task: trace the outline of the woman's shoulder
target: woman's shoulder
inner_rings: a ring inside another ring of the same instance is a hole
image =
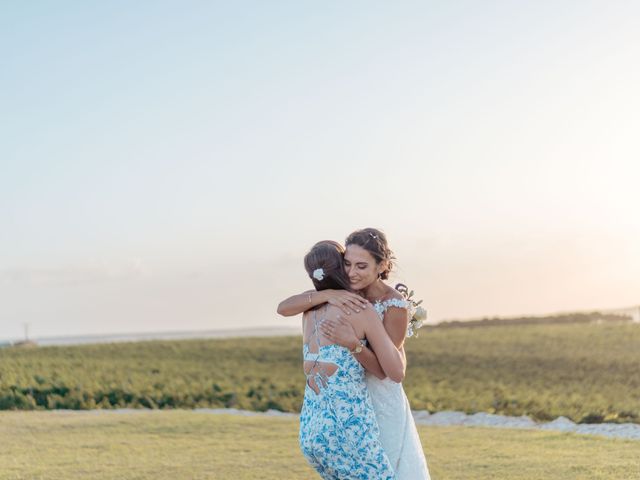
[[[396,303],[399,301],[405,301],[404,297],[400,292],[390,286],[386,286],[388,287],[385,293],[379,300],[382,303]]]
[[[377,303],[380,303],[384,310],[390,307],[408,308],[409,302],[405,299],[401,293],[391,287],[389,288],[383,297],[379,299]]]
[[[386,297],[388,297],[389,300],[393,299],[404,300],[404,298],[402,294],[397,290],[396,289],[389,286]]]

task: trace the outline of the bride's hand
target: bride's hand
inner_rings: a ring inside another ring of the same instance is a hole
[[[328,303],[341,309],[346,314],[350,314],[354,311],[357,313],[366,308],[371,304],[364,298],[355,293],[344,290],[326,290],[323,292],[327,297],[327,301]]]
[[[356,347],[359,342],[359,340],[353,327],[350,323],[338,315],[337,320],[325,319],[320,325],[320,329],[326,338],[327,337],[332,342],[352,350]]]

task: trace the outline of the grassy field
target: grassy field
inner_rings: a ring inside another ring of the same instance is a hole
[[[295,480],[318,478],[306,463],[298,448],[297,439],[298,421],[294,418],[245,417],[207,414],[175,410],[137,413],[92,412],[0,412],[0,480],[76,480],[89,478],[93,480],[232,479],[237,480],[262,479]],[[556,479],[569,480],[610,479],[640,479],[640,442],[546,432],[460,427],[420,427],[420,434],[434,480]]]
[[[542,421],[564,415],[578,422],[640,422],[640,324],[596,324],[484,326],[472,328],[424,328],[419,338],[407,340],[408,372],[404,385],[413,408],[433,411],[460,410],[469,413],[481,411],[511,415],[526,414]],[[298,412],[302,401],[304,379],[301,368],[301,341],[298,337],[163,341],[25,349],[11,348],[0,349],[0,409],[81,409],[135,407],[162,408],[233,407],[254,410],[274,409]]]

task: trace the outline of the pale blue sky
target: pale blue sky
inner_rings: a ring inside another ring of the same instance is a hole
[[[309,287],[300,259],[312,243],[324,237],[342,240],[353,229],[372,225],[386,230],[400,263],[396,279],[411,283],[428,305],[433,320],[624,306],[640,303],[640,225],[636,212],[640,199],[640,93],[640,5],[632,1],[443,2],[30,2],[0,4],[0,339],[20,336],[22,322],[29,322],[35,336],[94,333],[226,328],[256,325],[295,325],[298,319],[280,319],[274,311],[280,297]]]

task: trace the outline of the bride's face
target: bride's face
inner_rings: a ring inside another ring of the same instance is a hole
[[[381,270],[380,266],[370,252],[358,245],[352,244],[346,247],[346,251],[344,257],[344,266],[350,281],[351,288],[355,290],[363,290],[376,281]]]

